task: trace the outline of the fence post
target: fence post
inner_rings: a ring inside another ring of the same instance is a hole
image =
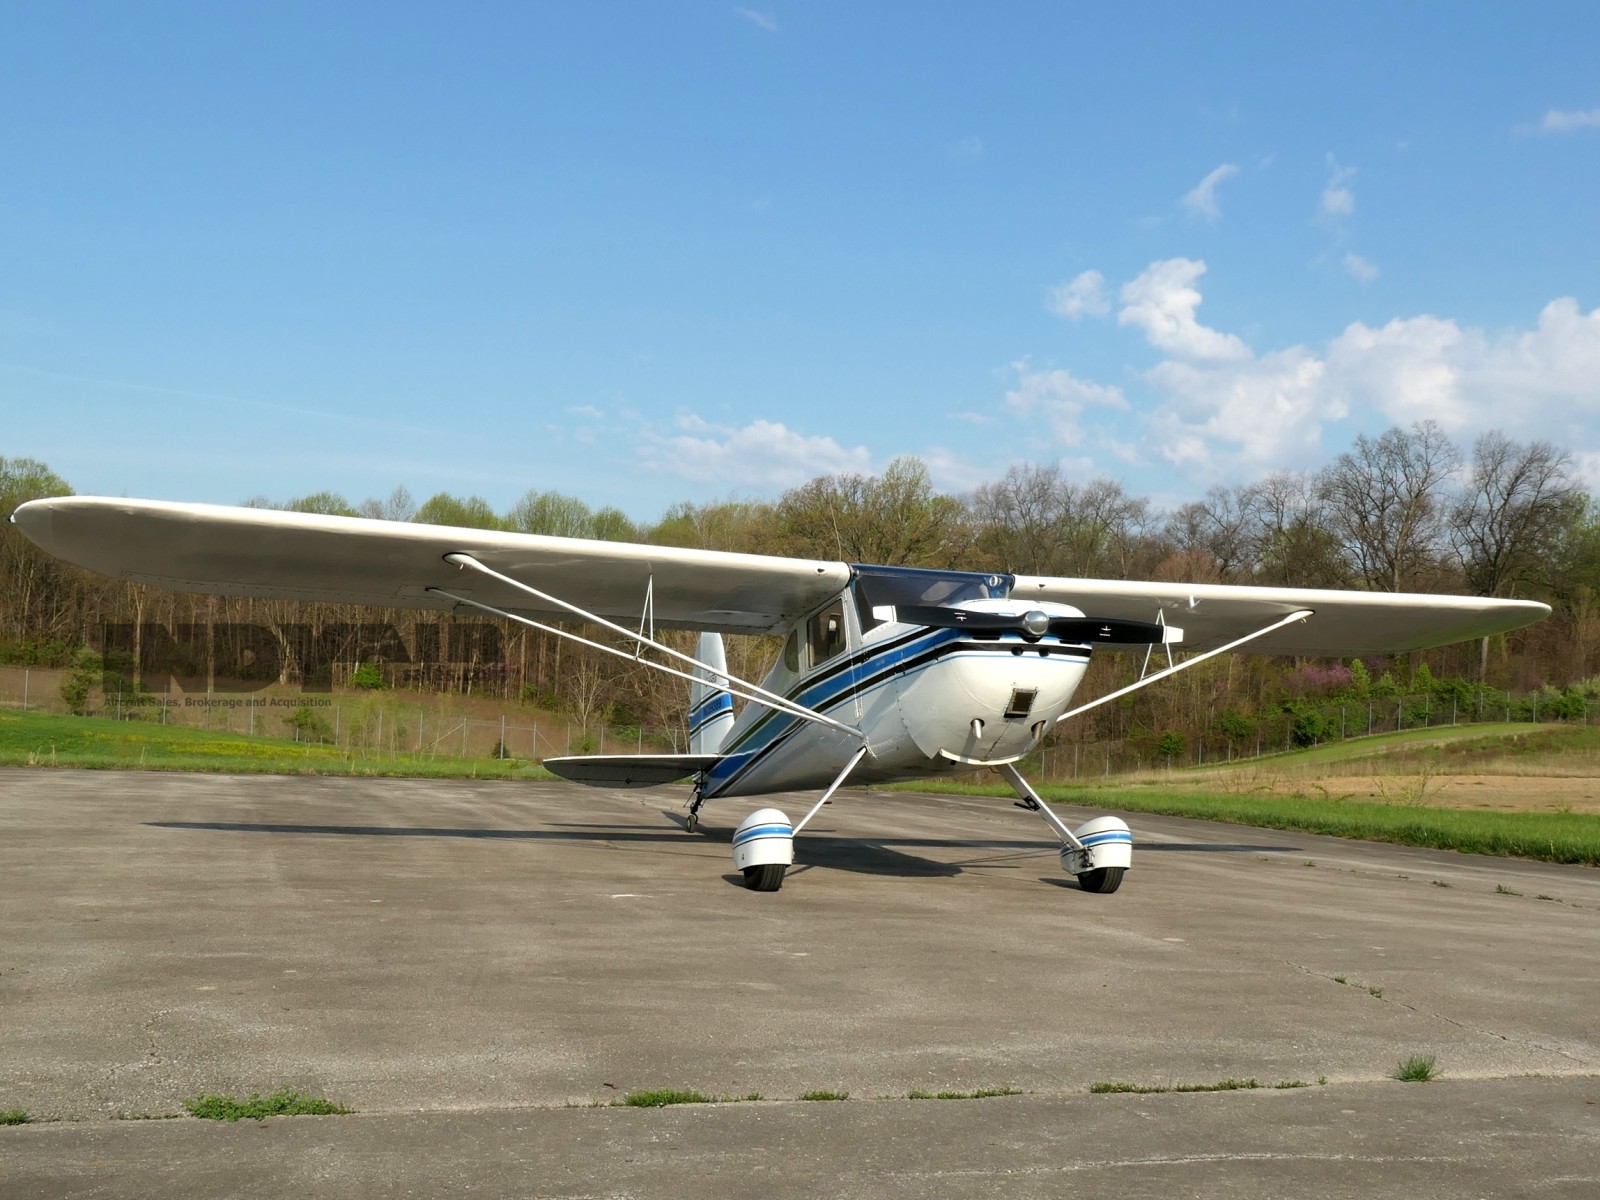
[[[462,744],[461,757],[467,757],[468,725],[468,719],[464,718],[462,724]]]
[[[502,713],[501,720],[500,737],[498,749],[498,757],[504,759],[507,755],[507,748],[505,744],[506,730],[506,717]]]
[[[24,687],[22,708],[25,713],[29,709],[29,669],[25,666],[24,673]]]

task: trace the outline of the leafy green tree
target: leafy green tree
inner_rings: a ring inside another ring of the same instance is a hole
[[[60,694],[69,711],[76,716],[88,714],[91,694],[101,683],[101,662],[99,654],[91,648],[85,647],[78,652],[71,670],[61,684]]]
[[[1215,729],[1231,742],[1238,744],[1250,738],[1255,734],[1257,726],[1255,721],[1233,709],[1223,710],[1215,722]]]
[[[350,680],[351,686],[364,690],[382,690],[385,686],[383,672],[380,664],[376,662],[364,662],[351,675]]]
[[[1370,674],[1364,662],[1358,658],[1352,661],[1350,666],[1351,678],[1347,690],[1347,697],[1353,700],[1366,701],[1371,695],[1372,682]]]
[[[484,498],[473,496],[463,500],[442,491],[428,499],[417,510],[413,520],[418,523],[495,530],[505,528],[505,524]]]
[[[355,516],[360,515],[340,493],[331,491],[322,491],[292,499],[282,505],[283,511],[313,514],[344,516]]]
[[[506,515],[505,527],[513,531],[531,534],[579,538],[593,537],[594,515],[582,500],[552,490],[548,491],[529,490],[517,501]]]

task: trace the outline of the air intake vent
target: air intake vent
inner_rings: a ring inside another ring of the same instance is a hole
[[[1017,689],[1012,692],[1010,701],[1004,713],[1004,717],[1009,719],[1026,717],[1031,711],[1037,696],[1037,689]]]

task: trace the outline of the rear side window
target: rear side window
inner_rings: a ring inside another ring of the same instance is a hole
[[[834,656],[845,648],[844,618],[843,602],[841,598],[811,618],[807,626],[807,638],[811,664],[818,664]]]

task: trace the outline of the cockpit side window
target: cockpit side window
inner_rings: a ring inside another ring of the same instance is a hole
[[[842,597],[811,618],[807,624],[807,640],[811,665],[815,665],[825,661],[845,649],[846,643],[843,602]]]
[[[785,669],[792,674],[798,672],[800,668],[799,655],[799,641],[798,630],[790,633],[784,647],[783,656],[783,661]]]

